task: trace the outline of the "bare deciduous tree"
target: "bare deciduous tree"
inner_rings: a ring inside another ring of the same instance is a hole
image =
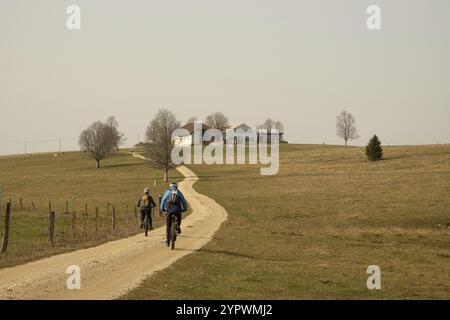
[[[224,131],[230,126],[229,121],[229,120],[224,114],[220,112],[216,112],[216,113],[210,115],[206,117],[205,122],[205,124],[212,128],[217,129],[223,132]]]
[[[345,140],[345,146],[347,146],[349,140],[350,141],[359,138],[359,136],[357,133],[356,125],[356,121],[353,115],[350,113],[346,111],[342,111],[338,117],[337,115],[336,122],[336,132],[338,136]]]
[[[160,109],[157,113],[148,126],[146,132],[146,137],[148,141],[144,151],[147,158],[154,167],[163,169],[164,181],[168,182],[169,176],[168,170],[173,166],[171,159],[171,154],[173,147],[171,139],[172,132],[176,129],[180,127],[180,123],[172,112],[166,109]]]
[[[118,122],[114,117],[110,117],[105,123],[97,121],[92,124],[85,130],[81,134],[79,138],[79,144],[82,151],[89,153],[94,160],[96,160],[96,167],[100,169],[100,161],[106,157],[110,153],[118,150],[120,145],[124,142],[124,135],[118,129]]]
[[[265,121],[262,125],[258,125],[257,128],[258,129],[265,129],[270,133],[272,129],[276,129],[281,133],[285,132],[284,131],[284,127],[283,124],[279,121],[275,121],[269,118],[265,120]]]

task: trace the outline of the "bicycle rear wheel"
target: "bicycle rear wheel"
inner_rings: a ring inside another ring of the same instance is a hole
[[[171,231],[171,248],[173,251],[175,247],[175,243],[177,235],[177,223],[176,218],[172,218]]]
[[[145,234],[146,238],[148,236],[149,226],[149,218],[147,214],[146,213],[144,220],[144,226]]]

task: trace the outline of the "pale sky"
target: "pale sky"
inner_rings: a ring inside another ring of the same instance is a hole
[[[307,0],[176,0],[68,0],[0,0],[0,154],[24,153],[24,139],[36,141],[56,140],[63,136],[63,150],[78,150],[76,136],[93,121],[115,115],[130,145],[136,142],[138,133],[143,138],[146,126],[159,108],[169,108],[183,122],[191,116],[202,118],[215,111],[223,111],[233,123],[244,122],[253,126],[270,117],[284,123],[289,141],[295,143],[342,143],[335,133],[335,118],[341,110],[347,110],[355,115],[360,138],[352,143],[363,146],[375,132],[385,144],[450,143],[450,1],[446,0]],[[382,31],[369,31],[366,26],[366,9],[371,4],[380,5],[382,12]],[[71,3],[81,7],[81,31],[69,31],[66,27],[66,9]],[[28,143],[28,152],[59,150],[59,141]]]

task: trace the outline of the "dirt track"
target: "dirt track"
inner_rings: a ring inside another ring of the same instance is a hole
[[[143,234],[107,243],[99,246],[50,257],[37,261],[10,268],[0,269],[0,299],[112,299],[120,296],[136,286],[147,277],[156,271],[163,269],[182,257],[200,248],[210,240],[227,216],[226,210],[212,199],[198,193],[193,188],[193,184],[199,179],[192,171],[185,167],[179,167],[179,171],[186,177],[179,185],[193,212],[182,222],[183,232],[177,242],[177,248],[173,251],[165,246],[165,227],[154,229],[146,239]],[[68,275],[65,270],[71,265],[78,265],[81,270],[81,290],[69,290],[66,286]]]

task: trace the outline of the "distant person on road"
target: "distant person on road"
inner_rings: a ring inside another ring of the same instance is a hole
[[[178,228],[177,232],[181,235],[181,225],[182,215],[181,213],[187,211],[187,203],[181,191],[178,190],[178,183],[172,182],[168,190],[164,194],[161,200],[160,205],[160,210],[167,213],[166,224],[166,244],[169,245],[170,243],[170,230],[172,222],[172,215],[176,216],[178,223]]]
[[[156,207],[156,204],[150,194],[150,188],[146,187],[143,194],[139,199],[137,203],[137,207],[139,207],[141,212],[141,223],[140,228],[143,228],[143,224],[145,217],[145,215],[148,215],[150,227],[150,231],[151,230],[153,229],[152,222],[152,217],[151,213],[153,207]]]

